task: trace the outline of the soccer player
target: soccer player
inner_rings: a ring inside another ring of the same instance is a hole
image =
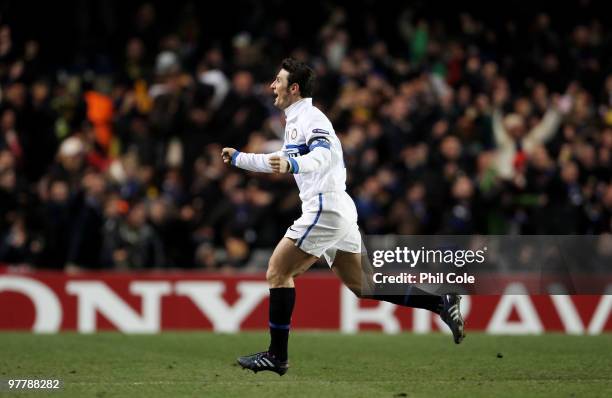
[[[286,123],[283,147],[281,151],[269,154],[243,153],[233,148],[223,148],[222,156],[225,163],[250,171],[274,173],[292,173],[298,186],[302,203],[302,215],[288,229],[276,247],[269,261],[266,276],[270,288],[269,323],[271,341],[267,351],[238,358],[238,364],[255,372],[267,370],[282,375],[288,370],[288,340],[291,317],[295,301],[294,277],[304,272],[323,255],[333,271],[358,297],[362,297],[361,238],[357,223],[357,213],[353,201],[345,191],[346,174],[341,144],[330,121],[319,109],[312,105],[312,94],[315,77],[312,69],[302,62],[290,58],[283,60],[280,70],[271,85],[275,96],[274,105],[283,110],[286,116]],[[455,343],[460,343],[464,336],[463,321],[460,311],[460,296],[453,294],[431,295],[411,285],[410,295],[368,295],[367,298],[387,301],[402,306],[427,309],[440,315],[452,331]]]

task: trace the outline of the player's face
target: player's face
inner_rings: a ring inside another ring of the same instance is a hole
[[[274,105],[280,109],[284,109],[291,105],[292,101],[292,94],[290,88],[288,85],[288,78],[289,72],[283,69],[281,69],[272,83],[270,87],[272,88],[275,96]]]

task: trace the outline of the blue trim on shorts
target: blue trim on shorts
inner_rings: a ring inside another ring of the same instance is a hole
[[[317,223],[319,218],[322,211],[322,201],[323,201],[322,197],[322,193],[319,193],[319,209],[316,216],[314,221],[313,222],[308,228],[304,235],[302,236],[298,242],[297,247],[299,248],[303,242],[303,241],[307,236],[311,230],[316,224]]]

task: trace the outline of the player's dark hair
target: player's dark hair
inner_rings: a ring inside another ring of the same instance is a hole
[[[301,97],[305,98],[308,97],[312,97],[315,83],[315,72],[307,65],[303,62],[291,58],[287,58],[282,61],[281,68],[289,72],[288,77],[288,87],[295,83],[299,86]]]

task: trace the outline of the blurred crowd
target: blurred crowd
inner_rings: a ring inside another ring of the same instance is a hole
[[[343,145],[349,192],[356,202],[363,234],[599,234],[612,232],[612,33],[595,11],[583,10],[584,17],[562,23],[546,12],[535,12],[492,22],[466,11],[442,18],[413,8],[382,16],[364,13],[358,26],[350,19],[358,10],[327,5],[307,36],[293,31],[292,18],[254,11],[244,29],[220,32],[219,41],[204,37],[191,3],[170,28],[154,3],[141,3],[115,40],[122,45],[98,56],[56,60],[37,37],[28,37],[27,25],[0,17],[0,262],[59,269],[98,268],[128,269],[165,268],[231,269],[252,264],[264,266],[271,249],[301,210],[292,176],[255,175],[223,165],[220,150],[226,145],[250,152],[273,152],[282,146],[284,115],[272,106],[270,84],[281,59],[289,55],[311,64],[319,79],[313,102],[329,116]]]

